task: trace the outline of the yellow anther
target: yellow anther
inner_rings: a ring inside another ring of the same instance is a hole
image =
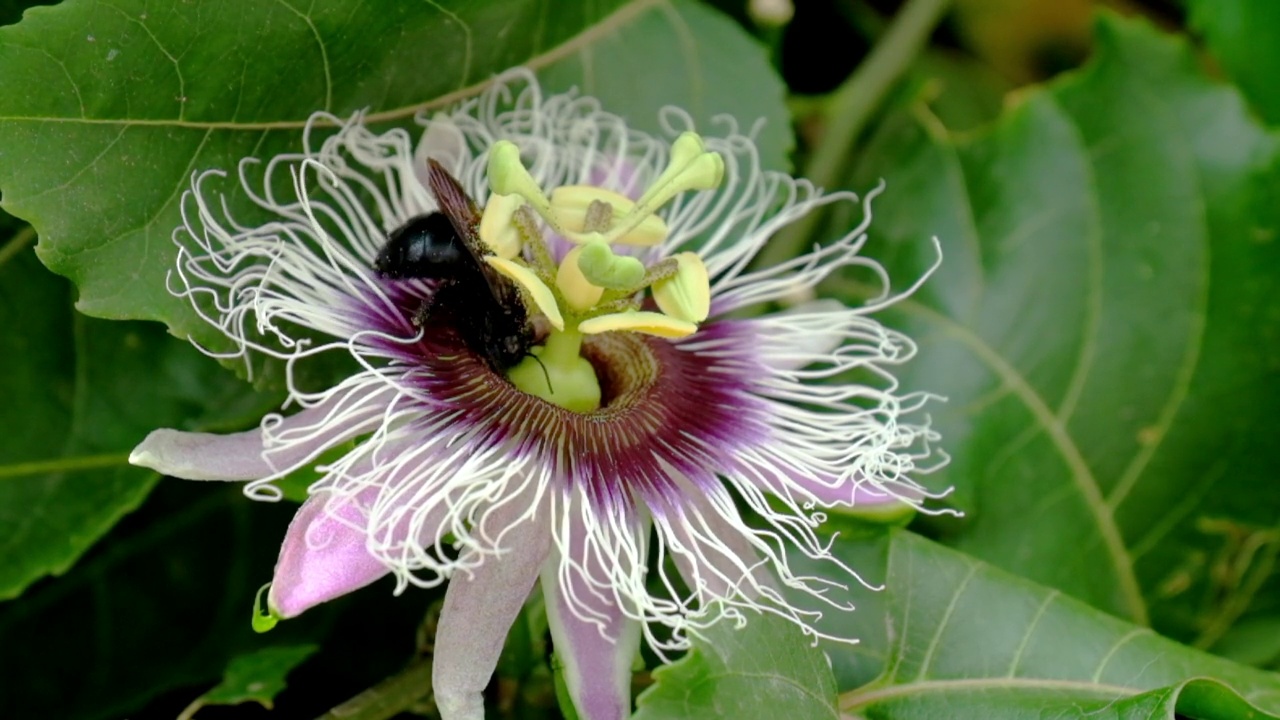
[[[640,260],[634,257],[615,254],[609,244],[602,239],[596,238],[585,244],[580,246],[581,252],[575,258],[578,267],[584,278],[592,284],[603,288],[626,291],[636,289],[645,278],[645,266]]]
[[[609,204],[613,210],[613,217],[618,220],[634,207],[634,202],[622,194],[599,187],[584,185],[567,185],[558,187],[551,194],[551,204],[566,228],[579,232],[585,230],[585,220],[588,208],[592,202],[598,200]]]
[[[700,135],[686,131],[673,143],[671,158],[666,168],[651,184],[632,209],[622,217],[606,235],[606,239],[613,241],[621,237],[626,237],[650,217],[655,217],[654,212],[677,195],[687,190],[706,190],[718,187],[724,179],[724,160],[718,153],[706,151]]]
[[[563,298],[572,309],[580,311],[593,307],[600,299],[604,291],[602,287],[592,284],[583,273],[578,264],[578,259],[586,246],[579,246],[570,250],[561,262],[557,271],[556,284]]]
[[[595,334],[613,331],[624,331],[637,332],[667,338],[680,338],[693,334],[697,329],[697,324],[654,312],[629,310],[623,312],[594,317],[579,324],[578,329],[582,334]]]
[[[702,322],[708,317],[710,306],[710,289],[708,272],[700,256],[692,252],[681,252],[672,258],[678,262],[678,268],[674,276],[655,282],[651,288],[652,295],[659,308],[669,316],[694,323]]]
[[[595,200],[607,203],[612,209],[612,226],[634,211],[636,203],[620,194],[600,187],[580,186],[562,186],[553,190],[550,201],[553,212],[565,229],[577,233],[585,232],[588,209]],[[659,244],[667,237],[668,229],[663,218],[647,213],[642,220],[621,237],[610,239],[621,244],[649,247]],[[566,235],[573,242],[585,242],[583,237]]]
[[[544,314],[551,325],[558,330],[563,330],[564,325],[563,317],[556,303],[554,294],[533,271],[522,265],[508,259],[492,256],[487,256],[483,259],[499,272],[513,281],[525,290],[537,309]]]
[[[554,226],[558,225],[550,216],[550,203],[536,182],[522,163],[518,146],[510,141],[500,140],[490,148],[488,161],[487,178],[492,192],[501,195],[517,195],[525,199],[534,209]]]
[[[512,217],[519,208],[524,205],[524,200],[518,195],[496,195],[491,195],[484,209],[478,231],[482,241],[498,256],[507,259],[515,258],[521,251],[522,239],[518,230],[512,222]]]

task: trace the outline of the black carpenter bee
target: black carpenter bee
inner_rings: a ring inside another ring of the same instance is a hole
[[[473,353],[483,356],[496,372],[504,372],[528,355],[533,339],[533,330],[518,287],[483,260],[490,252],[478,235],[480,210],[458,182],[437,162],[429,160],[428,184],[442,210],[412,218],[404,225],[392,231],[374,263],[374,270],[384,278],[397,279],[417,278],[440,281],[433,296],[423,304],[414,319],[416,325],[439,322],[453,329]]]

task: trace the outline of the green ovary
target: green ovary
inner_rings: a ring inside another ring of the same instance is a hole
[[[582,334],[575,331],[553,332],[546,339],[545,345],[532,348],[533,357],[527,357],[508,371],[507,378],[519,390],[571,411],[585,413],[600,408],[601,390],[594,366],[580,354]]]

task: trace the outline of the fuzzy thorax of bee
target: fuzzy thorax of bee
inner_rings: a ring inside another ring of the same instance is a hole
[[[633,255],[615,253],[614,246],[653,247],[665,241],[669,229],[656,211],[681,192],[716,189],[724,178],[724,160],[718,153],[707,151],[700,135],[687,131],[673,142],[669,164],[637,200],[591,185],[561,186],[546,194],[522,163],[516,144],[499,140],[489,152],[488,181],[491,192],[478,232],[483,242],[495,253],[484,260],[520,287],[530,307],[544,314],[551,329],[543,343],[532,349],[533,356],[512,367],[507,377],[521,390],[572,411],[589,412],[599,408],[602,394],[595,368],[581,353],[584,336],[609,332],[632,332],[677,339],[693,334],[710,311],[710,284],[707,269],[696,252],[681,252],[648,265]],[[542,231],[543,226],[575,245],[557,263]],[[658,310],[644,310],[647,295]]]

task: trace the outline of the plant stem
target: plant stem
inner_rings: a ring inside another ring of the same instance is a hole
[[[950,4],[950,0],[907,0],[882,37],[859,67],[830,97],[831,112],[821,140],[810,156],[803,174],[819,187],[828,188],[836,184],[859,136],[888,93],[918,55]],[[761,266],[773,265],[798,255],[806,245],[811,244],[823,214],[815,211],[807,214],[784,230],[764,247],[755,263]]]
[[[432,663],[429,658],[416,660],[402,671],[330,710],[317,720],[386,720],[416,705],[431,692]]]
[[[4,265],[9,259],[26,248],[35,238],[36,234],[33,228],[29,225],[25,225],[14,234],[9,241],[0,246],[0,266]]]

